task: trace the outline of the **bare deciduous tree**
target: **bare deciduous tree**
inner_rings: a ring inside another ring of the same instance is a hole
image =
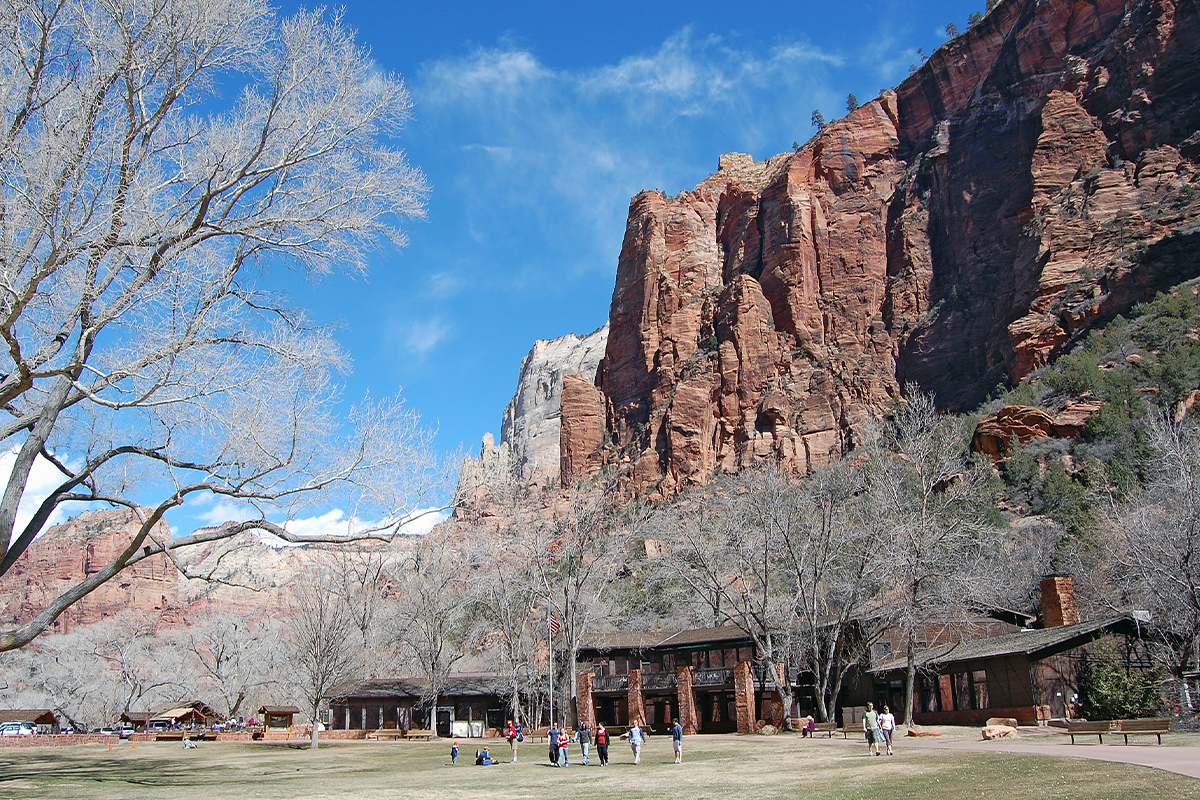
[[[412,552],[400,567],[397,603],[391,610],[394,627],[393,634],[403,661],[414,667],[426,684],[422,701],[428,712],[429,728],[436,730],[437,703],[455,665],[468,654],[476,640],[476,632],[469,612],[473,604],[472,565],[465,552],[446,535],[434,532],[416,541]]]
[[[778,507],[787,491],[786,477],[776,475],[766,478],[760,473],[743,473],[717,485],[691,503],[680,505],[659,533],[668,544],[668,552],[662,563],[709,605],[717,621],[732,624],[746,632],[754,641],[759,662],[774,689],[779,692],[784,709],[784,726],[789,729],[794,690],[786,672],[797,660],[801,644],[796,623],[796,582],[781,554],[786,550],[784,540],[793,522],[789,509]]]
[[[336,591],[336,585],[327,572],[317,571],[306,579],[296,581],[292,587],[290,597],[291,606],[285,635],[298,689],[308,705],[312,725],[311,748],[318,749],[321,710],[328,693],[337,685],[355,676],[361,665],[356,657],[358,651],[355,645],[357,632],[353,617],[342,598]]]
[[[188,627],[180,636],[182,646],[186,651],[197,674],[197,683],[207,697],[215,695],[220,699],[219,710],[225,719],[237,718],[245,702],[278,681],[276,670],[283,665],[276,662],[280,654],[274,644],[278,632],[264,620],[250,620],[236,615],[220,615]]]
[[[554,638],[555,660],[556,694],[570,699],[569,708],[557,704],[559,720],[573,725],[578,719],[578,691],[577,658],[579,650],[607,614],[606,605],[607,595],[622,561],[613,533],[617,510],[615,488],[602,478],[594,483],[575,487],[568,497],[566,507],[557,514],[552,522],[537,528],[535,543],[537,580],[543,595],[549,598],[553,613],[562,627]],[[562,693],[563,681],[568,685]]]
[[[409,114],[409,95],[399,78],[378,71],[337,17],[305,12],[280,22],[263,0],[15,0],[0,7],[0,418],[0,444],[16,456],[0,497],[0,575],[8,571],[64,502],[102,503],[134,508],[142,524],[123,553],[48,604],[32,621],[0,630],[0,651],[20,647],[45,630],[63,610],[140,558],[258,528],[292,541],[347,538],[291,534],[284,521],[302,510],[335,503],[346,511],[355,535],[390,537],[413,509],[425,504],[438,468],[428,448],[430,436],[397,399],[360,402],[343,420],[335,378],[348,362],[328,331],[311,324],[282,297],[254,288],[253,270],[283,264],[313,278],[334,269],[362,271],[368,252],[383,243],[403,244],[399,220],[421,213],[426,184],[390,141]],[[255,512],[247,522],[164,540],[151,532],[164,513],[201,492],[241,501]],[[54,466],[62,477],[25,525],[17,527],[17,509],[38,461]],[[216,90],[241,86],[227,102]]]
[[[1200,427],[1191,418],[1177,424],[1165,415],[1151,415],[1148,425],[1151,443],[1157,455],[1148,487],[1115,513],[1112,529],[1116,537],[1115,584],[1131,587],[1127,597],[1120,598],[1120,605],[1150,612],[1154,635],[1158,639],[1167,669],[1178,681],[1200,664]]]
[[[978,604],[981,591],[994,572],[991,567],[1000,548],[1000,533],[990,517],[995,513],[988,490],[991,471],[978,461],[972,461],[968,449],[970,434],[963,419],[938,413],[932,396],[909,386],[905,404],[898,406],[891,427],[872,452],[871,503],[879,520],[891,528],[888,549],[881,554],[880,563],[893,585],[896,620],[904,636],[907,662],[903,721],[911,725],[918,649],[923,648],[930,625],[965,619]]]

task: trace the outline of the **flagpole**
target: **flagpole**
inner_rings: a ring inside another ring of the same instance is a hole
[[[554,680],[553,639],[552,610],[552,601],[548,595],[547,602],[547,614],[549,681],[549,724],[552,729],[554,727],[553,710]]]

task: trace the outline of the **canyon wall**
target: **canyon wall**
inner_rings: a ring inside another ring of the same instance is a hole
[[[186,548],[176,553],[176,563],[162,555],[151,556],[126,569],[63,612],[50,631],[61,634],[130,610],[146,623],[155,622],[170,627],[192,624],[213,616],[233,614],[253,620],[280,614],[287,602],[286,588],[323,556],[321,547],[270,547],[253,534],[243,534],[233,538]],[[139,526],[136,515],[128,509],[83,512],[64,523],[47,529],[0,580],[0,619],[7,625],[25,623],[57,596],[106,565],[129,545]],[[154,537],[168,540],[172,534],[164,521],[154,529]],[[381,543],[361,543],[363,549],[388,547]]]
[[[716,175],[675,197],[645,191],[632,199],[611,307],[609,337],[594,385],[569,385],[563,399],[560,453],[564,483],[611,465],[632,493],[665,498],[716,473],[770,460],[801,473],[831,461],[851,446],[858,426],[890,406],[909,382],[933,393],[949,410],[971,409],[999,383],[1020,381],[1129,306],[1200,272],[1200,95],[1200,20],[1196,4],[1148,0],[1004,0],[971,29],[942,47],[902,85],[829,125],[800,149],[759,162],[741,154],[722,155]]]

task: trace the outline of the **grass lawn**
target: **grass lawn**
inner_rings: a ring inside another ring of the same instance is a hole
[[[1059,797],[1077,799],[1138,797],[1149,791],[1156,796],[1200,800],[1200,780],[1138,766],[1035,755],[898,748],[896,757],[869,757],[858,743],[779,737],[694,736],[686,739],[686,764],[673,765],[669,739],[655,736],[644,751],[642,766],[633,766],[628,746],[614,745],[611,765],[554,769],[534,759],[545,759],[545,746],[523,744],[520,763],[474,767],[475,743],[463,743],[459,767],[450,766],[448,742],[331,743],[314,752],[285,744],[206,743],[191,752],[169,743],[120,744],[110,753],[105,746],[0,750],[0,799],[51,798],[71,800],[191,797],[263,799],[461,797],[474,799],[543,797],[620,799],[631,798],[864,798],[987,798]],[[492,748],[503,757],[508,751],[501,741]]]

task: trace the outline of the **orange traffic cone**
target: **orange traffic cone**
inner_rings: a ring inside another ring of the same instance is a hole
[[[112,745],[110,741],[108,745],[108,749],[111,753],[112,749]]]
[[[136,742],[131,742],[131,750],[135,750],[136,748]]]

